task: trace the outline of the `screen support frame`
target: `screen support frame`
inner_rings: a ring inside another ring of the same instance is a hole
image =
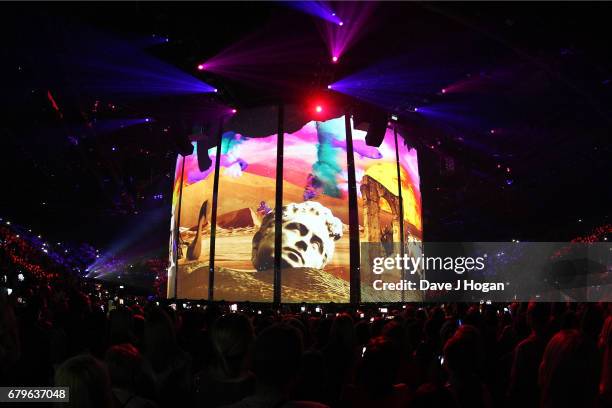
[[[349,227],[349,252],[350,256],[349,269],[349,277],[350,303],[355,304],[360,302],[361,289],[360,286],[360,250],[358,210],[356,180],[352,133],[352,116],[350,110],[345,113],[345,131],[347,159],[348,185]]]
[[[276,179],[275,202],[275,224],[274,236],[275,240],[274,251],[274,269],[273,292],[273,304],[277,306],[281,304],[281,284],[282,280],[281,275],[282,223],[283,191],[283,174],[284,152],[284,104],[279,102],[278,107],[277,149]]]
[[[217,216],[218,195],[220,164],[221,150],[223,134],[224,119],[222,115],[219,120],[219,131],[217,137],[217,148],[215,160],[215,171],[213,183],[213,195],[211,213],[211,219],[210,223],[211,227],[210,240],[209,273],[208,301],[214,301],[214,278],[215,273],[214,269],[215,257],[216,220]]]

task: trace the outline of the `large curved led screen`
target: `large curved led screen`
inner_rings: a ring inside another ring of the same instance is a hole
[[[215,240],[214,285],[214,299],[267,301],[273,301],[273,263],[254,263],[253,252],[254,242],[257,242],[256,234],[263,228],[268,228],[268,233],[274,238],[274,223],[264,222],[269,218],[275,203],[277,135],[258,138],[253,138],[231,131],[224,133],[222,138]],[[275,252],[273,239],[265,250],[267,255]]]
[[[210,291],[215,300],[269,302],[273,300],[275,284],[283,302],[349,302],[351,273],[360,268],[351,255],[350,222],[352,212],[357,212],[359,241],[373,243],[420,241],[422,237],[420,192],[416,150],[406,146],[404,139],[389,128],[380,147],[368,146],[365,142],[366,132],[353,128],[347,137],[345,116],[322,121],[311,120],[297,130],[283,135],[282,150],[278,152],[279,136],[275,134],[254,137],[243,131],[224,130],[219,149],[216,220],[212,226],[213,196],[217,147],[210,149],[208,155],[214,165],[204,170],[199,169],[197,153],[177,159],[173,199],[168,297],[207,299]],[[277,175],[282,177],[281,221],[275,221]],[[349,172],[355,171],[356,208],[350,208]],[[385,299],[361,289],[361,301],[391,301],[400,299]],[[352,139],[354,167],[349,166],[348,152],[350,144]],[[368,278],[362,276],[358,281],[366,288]],[[280,226],[280,234],[276,234],[275,226]],[[275,248],[275,242],[281,242],[281,248]],[[209,292],[212,271],[213,286]],[[275,275],[275,267],[281,270]]]
[[[201,171],[198,165],[197,154],[197,143],[193,141],[194,153],[185,157],[179,156],[175,176],[173,202],[172,207],[173,213],[172,217],[171,258],[168,279],[168,294],[176,295],[185,298],[208,298],[211,230],[210,223],[213,190],[214,172],[214,165]],[[214,164],[216,148],[208,149],[208,154]]]
[[[282,237],[281,260],[281,300],[285,302],[305,301],[348,302],[350,293],[349,282],[350,265],[349,242],[349,216],[345,119],[341,117],[323,122],[311,121],[294,133],[285,135],[284,148]]]

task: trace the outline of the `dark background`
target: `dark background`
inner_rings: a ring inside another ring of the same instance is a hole
[[[397,97],[384,108],[398,113],[410,141],[419,148],[425,239],[431,241],[565,241],[610,221],[610,139],[612,104],[612,31],[609,3],[528,3],[379,3],[369,21],[366,35],[348,50],[337,67],[330,67],[328,53],[311,17],[280,3],[54,3],[0,4],[2,39],[2,121],[0,125],[0,170],[2,177],[0,216],[62,241],[87,242],[103,249],[113,245],[144,224],[151,226],[141,238],[164,253],[168,240],[172,181],[178,140],[163,129],[172,118],[185,118],[187,128],[207,120],[195,113],[197,106],[212,106],[218,102],[239,107],[257,106],[281,99],[294,101],[327,78],[340,79],[385,58],[409,58],[411,69],[431,75],[431,91]],[[219,95],[134,97],[98,91],[87,86],[91,78],[73,61],[96,62],[104,52],[121,53],[107,38],[128,43],[153,35],[166,36],[171,40],[145,49],[147,54],[183,70],[219,88]],[[273,64],[268,75],[282,79],[285,86],[269,87],[195,71],[196,64],[254,33],[268,39],[296,36],[306,39],[301,61]],[[477,84],[472,91],[444,96],[444,101],[465,115],[466,121],[449,123],[412,114],[409,107],[440,101],[440,85],[466,82]],[[155,117],[155,122],[102,133],[86,125],[96,119]],[[85,45],[90,54],[78,55],[75,44]],[[52,108],[49,91],[61,111]]]

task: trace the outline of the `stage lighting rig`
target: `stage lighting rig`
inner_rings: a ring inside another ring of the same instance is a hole
[[[367,131],[365,141],[368,146],[379,147],[384,139],[389,119],[389,114],[381,110],[370,105],[363,104],[354,109],[354,127],[359,130]]]
[[[388,120],[386,114],[376,116],[371,120],[365,139],[367,145],[370,146],[379,147],[383,140],[386,132]]]
[[[209,122],[203,125],[197,140],[197,150],[196,148],[198,166],[199,170],[203,172],[209,169],[213,164],[208,154],[209,149],[214,148],[217,144],[219,130],[218,125],[215,125]]]

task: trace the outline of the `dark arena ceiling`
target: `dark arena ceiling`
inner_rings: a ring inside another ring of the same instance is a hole
[[[608,22],[612,6],[607,3],[436,3],[394,2],[368,3],[328,3],[329,8],[354,8],[355,20],[345,22],[355,35],[336,64],[332,65],[320,19],[287,2],[110,3],[2,4],[2,120],[0,139],[2,182],[1,215],[63,239],[108,245],[132,225],[145,222],[157,225],[147,238],[163,247],[167,244],[172,180],[180,136],[163,130],[171,123],[183,123],[182,129],[204,128],[216,105],[244,109],[284,102],[307,106],[309,98],[329,85],[357,76],[354,95],[328,92],[331,104],[373,107],[396,115],[408,138],[419,150],[425,239],[431,241],[568,240],[610,220],[610,141],[612,126],[612,26]],[[161,77],[165,80],[180,71],[218,89],[218,93],[194,94],[166,93],[155,84]],[[196,65],[222,54],[233,55],[237,62],[230,75],[198,70]],[[134,126],[112,125],[127,118],[136,121]],[[368,89],[359,89],[364,80]]]

